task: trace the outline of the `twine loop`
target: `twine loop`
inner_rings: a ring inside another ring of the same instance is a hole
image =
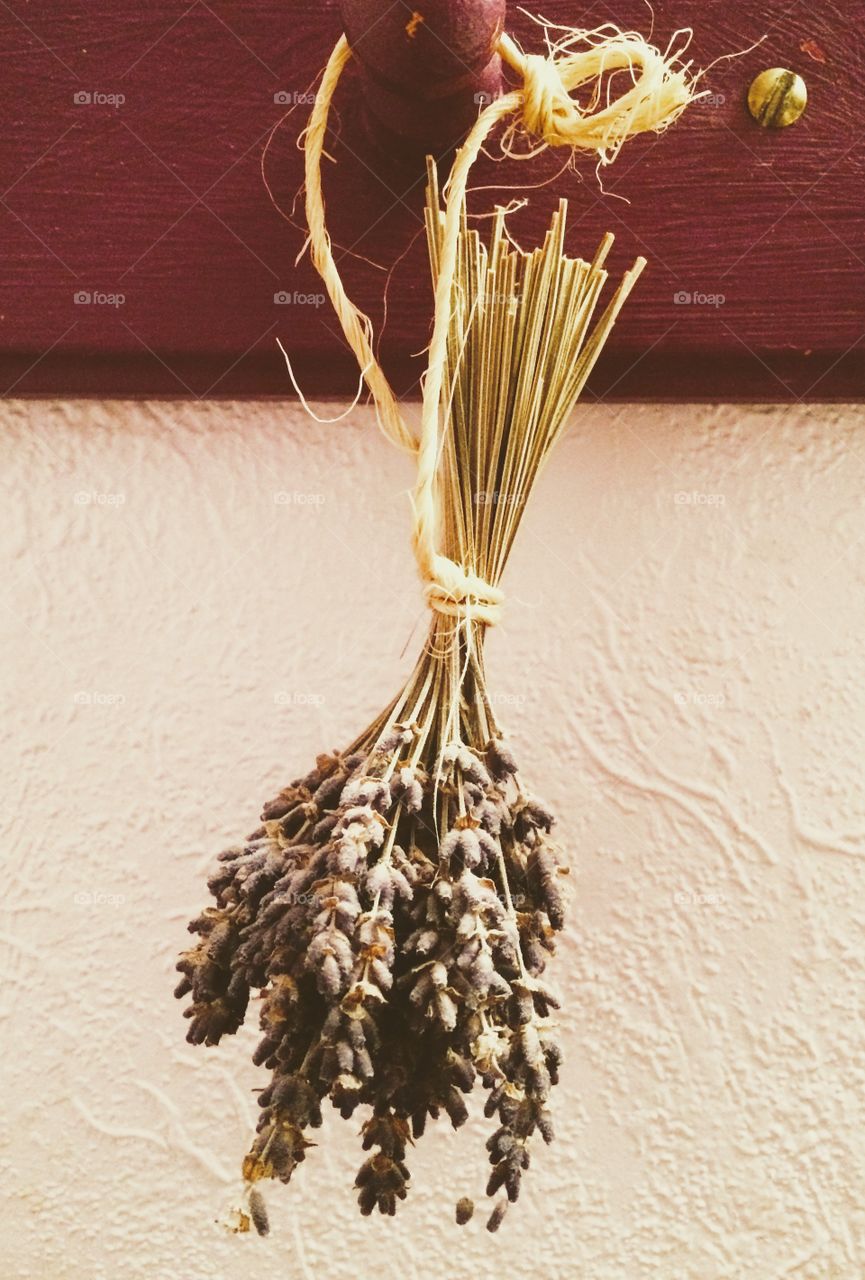
[[[490,626],[500,622],[504,593],[471,570],[467,569],[445,555],[435,554],[430,568],[425,593],[429,607],[440,614],[462,621],[474,621]]]
[[[537,54],[524,55],[521,69],[523,80],[522,91],[523,95],[522,112],[524,126],[529,133],[540,138],[549,145],[559,145],[567,139],[568,131],[579,111],[562,81],[558,65],[553,58]]]

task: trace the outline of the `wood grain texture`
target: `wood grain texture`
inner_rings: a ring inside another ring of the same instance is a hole
[[[312,84],[340,30],[337,2],[192,0],[142,5],[11,0],[0,9],[4,61],[0,293],[0,388],[6,394],[285,395],[291,390],[274,338],[281,336],[306,391],[323,396],[354,391],[357,373],[307,260],[294,264],[304,236],[272,207],[258,171],[264,141],[275,120],[289,110],[268,157],[268,174],[279,205],[289,213],[302,178],[297,138],[307,115]],[[618,235],[611,266],[623,270],[639,252],[651,262],[592,381],[592,394],[612,398],[860,398],[865,388],[865,139],[862,132],[865,4],[664,1],[655,5],[655,37],[662,45],[679,26],[694,26],[693,58],[702,66],[767,34],[762,46],[713,68],[704,85],[714,96],[694,105],[669,134],[632,141],[599,187],[590,163],[554,179],[564,157],[548,154],[530,164],[478,167],[474,210],[526,193],[531,204],[512,219],[516,237],[530,243],[563,193],[572,201],[568,250],[587,254],[608,227]],[[386,364],[402,392],[416,387],[429,330],[430,290],[420,227],[423,176],[371,142],[356,79],[340,86],[337,127],[325,180],[329,216],[349,292],[374,319]],[[809,110],[787,131],[762,131],[748,116],[744,97],[755,72],[772,65],[789,65],[808,82]],[[590,7],[551,0],[542,7],[552,21],[647,26],[647,8],[636,0]],[[541,32],[512,6],[507,25],[526,47],[541,49]]]

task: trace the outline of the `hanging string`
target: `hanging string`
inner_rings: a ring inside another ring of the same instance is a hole
[[[456,156],[444,192],[443,234],[435,296],[433,328],[423,386],[420,432],[417,441],[402,416],[395,396],[372,350],[372,321],[349,300],[336,265],[327,228],[320,167],[330,107],[340,75],[352,55],[344,34],[329,57],[304,136],[306,211],[311,255],[374,400],[380,428],[397,446],[416,454],[417,474],[412,498],[413,514],[412,546],[430,607],[451,617],[492,625],[499,620],[503,592],[480,578],[469,565],[460,564],[438,551],[439,521],[436,485],[445,417],[441,409],[453,285],[456,271],[461,212],[470,170],[487,138],[498,124],[514,116],[501,144],[506,154],[523,158],[555,145],[596,152],[599,166],[611,163],[627,139],[645,131],[659,132],[668,127],[694,98],[698,78],[681,59],[691,33],[677,32],[664,54],[637,34],[607,26],[594,31],[567,30],[545,55],[525,54],[505,32],[496,46],[504,62],[521,78],[521,85],[496,99],[483,109]],[[627,71],[631,84],[621,95],[610,99],[609,73]],[[530,152],[515,153],[512,142],[519,128],[538,141]],[[616,301],[621,304],[636,275],[633,271],[624,278]],[[594,86],[584,106],[572,94],[586,83]],[[686,39],[677,52],[673,47],[679,35]],[[605,85],[609,100],[601,103]]]

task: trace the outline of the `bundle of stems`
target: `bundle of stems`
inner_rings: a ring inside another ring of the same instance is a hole
[[[485,1114],[495,1122],[487,1145],[490,1167],[487,1194],[499,1197],[486,1225],[496,1231],[508,1202],[517,1198],[534,1134],[553,1139],[549,1100],[561,1057],[555,1038],[557,999],[541,976],[564,920],[560,857],[548,808],[526,790],[488,697],[483,651],[485,629],[499,617],[501,579],[529,493],[559,437],[643,261],[638,259],[598,316],[612,235],[605,236],[591,262],[565,255],[566,201],[561,200],[541,246],[525,253],[510,242],[503,209],[493,217],[488,244],[461,214],[440,411],[441,433],[433,496],[440,550],[485,590],[459,599],[435,582],[427,594],[433,612],[428,638],[409,680],[391,704],[344,750],[325,755],[263,809],[262,824],[243,845],[224,852],[208,885],[216,902],[190,923],[199,942],[181,957],[178,996],[190,995],[188,1040],[212,1045],[241,1026],[252,990],[259,990],[262,1034],[254,1060],[271,1070],[255,1137],[243,1168],[251,1220],[266,1231],[266,1215],[257,1183],[269,1177],[287,1182],[310,1146],[309,1130],[321,1124],[321,1102],[328,1097],[346,1119],[363,1107],[362,1146],[368,1153],[355,1179],[361,1211],[392,1213],[408,1191],[407,1148],[441,1112],[458,1128],[468,1116],[464,1097],[478,1080],[486,1092]],[[426,224],[433,283],[437,279],[445,225],[434,165],[429,165]],[[464,1196],[456,1209],[459,1223],[471,1216],[471,1201]]]

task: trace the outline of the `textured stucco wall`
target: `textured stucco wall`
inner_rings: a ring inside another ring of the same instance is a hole
[[[452,1224],[453,1195],[480,1192],[485,1168],[479,1127],[431,1134],[412,1155],[413,1192],[394,1223],[358,1218],[350,1185],[360,1157],[355,1125],[333,1120],[291,1187],[269,1193],[273,1231],[269,1240],[228,1236],[215,1220],[231,1203],[254,1112],[253,1032],[212,1051],[187,1047],[171,969],[189,916],[205,903],[204,874],[213,854],[255,825],[259,804],[324,749],[342,745],[395,690],[423,637],[421,598],[407,547],[409,463],[381,439],[364,411],[339,426],[318,426],[286,405],[7,404],[2,407],[4,751],[2,953],[3,1108],[1,1274],[8,1280],[209,1280],[214,1277],[492,1280],[496,1278],[854,1280],[865,1275],[865,775],[865,439],[857,409],[597,408],[582,410],[528,513],[507,578],[507,621],[488,640],[490,675],[526,774],[556,807],[575,882],[568,931],[552,974],[567,998],[562,1023],[568,1065],[556,1104],[558,1143],[538,1152],[522,1198],[497,1237]]]

